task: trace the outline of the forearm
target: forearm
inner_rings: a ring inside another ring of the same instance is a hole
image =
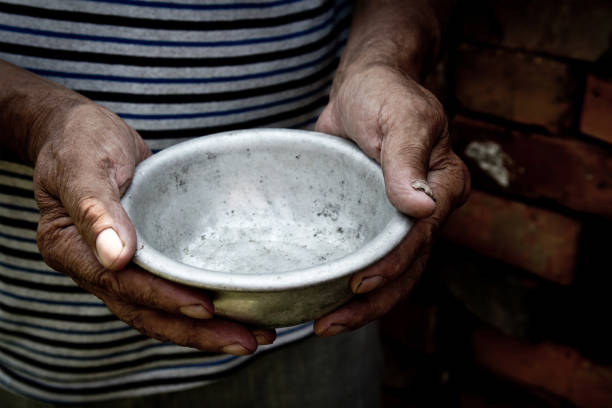
[[[395,67],[418,81],[423,77],[434,63],[440,50],[443,28],[448,18],[449,10],[454,2],[450,0],[358,0],[356,3],[348,42],[339,67],[340,73],[356,62],[360,65],[385,64]]]
[[[45,132],[41,131],[43,127],[47,128],[52,117],[58,117],[77,104],[89,102],[86,98],[66,88],[47,80],[4,61],[0,60],[0,145],[4,151],[8,151],[21,159],[31,163],[35,162],[36,156],[46,136]]]

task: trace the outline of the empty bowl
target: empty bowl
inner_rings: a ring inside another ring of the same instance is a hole
[[[348,140],[315,132],[283,129],[254,129],[228,132],[198,138],[177,144],[154,155],[137,166],[132,183],[122,199],[122,203],[136,230],[137,246],[134,262],[154,274],[179,283],[205,289],[213,299],[216,314],[239,321],[266,327],[283,327],[316,319],[345,303],[352,295],[349,284],[351,275],[377,261],[395,247],[408,232],[411,222],[388,202],[381,168]]]

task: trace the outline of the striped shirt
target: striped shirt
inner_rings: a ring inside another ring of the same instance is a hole
[[[268,127],[312,128],[325,103],[340,51],[345,43],[351,8],[348,0],[0,0],[0,58],[72,89],[111,109],[139,132],[154,151],[191,137],[239,128]],[[32,191],[32,167],[20,164],[4,151],[0,153],[0,385],[12,391],[45,401],[63,403],[93,401],[184,389],[205,384],[237,368],[250,358],[213,354],[149,339],[113,316],[99,299],[76,286],[71,279],[45,265],[36,247],[36,231],[39,215]],[[309,335],[313,328],[308,324],[278,330],[276,344],[259,348],[264,351]]]

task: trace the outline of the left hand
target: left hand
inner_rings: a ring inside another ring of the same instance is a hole
[[[351,139],[368,155],[381,164],[389,200],[400,211],[414,219],[414,224],[406,237],[397,247],[381,260],[354,275],[350,281],[351,290],[357,295],[347,304],[316,321],[314,326],[315,334],[327,336],[358,328],[384,315],[409,294],[426,266],[435,232],[453,209],[461,205],[467,198],[470,188],[469,174],[465,165],[451,150],[447,121],[443,107],[433,95],[404,73],[391,66],[379,63],[345,69],[336,75],[329,103],[322,113],[316,125],[318,131]]]

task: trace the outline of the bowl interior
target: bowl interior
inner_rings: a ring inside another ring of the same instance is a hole
[[[193,268],[190,273],[211,272],[239,275],[265,275],[284,274],[328,264],[359,252],[384,232],[390,222],[399,216],[387,200],[380,168],[350,143],[338,138],[309,132],[273,130],[251,130],[201,138],[180,144],[163,151],[142,163],[137,169],[126,208],[137,230],[139,247],[152,249],[154,254]]]

